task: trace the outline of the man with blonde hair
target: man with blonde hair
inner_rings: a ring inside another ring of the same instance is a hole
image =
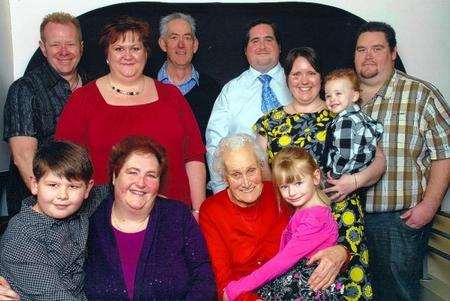
[[[39,43],[40,50],[46,59],[46,61],[14,82],[9,89],[4,110],[4,139],[9,143],[12,154],[12,160],[10,164],[10,174],[7,189],[8,210],[10,217],[19,211],[21,201],[30,194],[30,178],[32,174],[32,159],[38,147],[53,138],[57,120],[71,92],[87,82],[87,78],[78,72],[77,67],[81,57],[83,48],[82,36],[79,21],[69,13],[56,12],[46,16],[41,23],[40,30],[41,39]]]

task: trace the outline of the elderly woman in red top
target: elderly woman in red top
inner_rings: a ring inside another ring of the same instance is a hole
[[[274,256],[279,248],[281,235],[288,222],[291,213],[284,203],[278,203],[275,191],[272,183],[263,181],[262,168],[266,164],[266,154],[255,142],[253,138],[245,134],[239,134],[222,139],[215,154],[215,168],[223,177],[228,184],[228,188],[207,199],[202,205],[200,212],[200,225],[206,240],[211,258],[220,300],[222,299],[223,289],[230,281],[239,279],[255,270]],[[310,279],[310,283],[313,288],[319,289],[332,283],[346,259],[346,250],[341,246],[336,246],[319,251],[310,261],[320,260],[320,264]],[[256,295],[248,294],[241,296],[239,300],[255,300]]]
[[[162,194],[172,199],[180,200],[191,206],[196,213],[205,197],[205,181],[206,173],[204,161],[205,150],[195,118],[187,102],[175,86],[161,83],[143,74],[149,52],[150,30],[146,22],[130,17],[120,17],[104,27],[99,43],[105,53],[110,72],[85,86],[76,90],[71,96],[57,124],[56,139],[63,139],[75,142],[87,148],[92,159],[94,167],[94,179],[96,184],[108,183],[107,161],[112,146],[128,136],[139,135],[151,137],[166,149],[168,158],[168,172],[165,184],[161,189]]]

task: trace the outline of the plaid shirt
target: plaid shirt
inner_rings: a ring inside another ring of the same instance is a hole
[[[387,163],[387,168],[386,172],[377,184],[367,192],[366,212],[385,212],[401,210],[413,207],[421,201],[427,184],[427,179],[431,165],[431,160],[437,160],[450,158],[450,150],[449,146],[450,136],[450,120],[448,104],[438,90],[429,83],[410,76],[396,69],[392,76],[377,93],[362,109],[373,118],[384,124],[384,131],[381,143],[381,147],[386,157]]]
[[[90,216],[107,194],[109,189],[104,185],[92,190],[90,198],[86,200],[79,211],[67,219],[54,219],[35,211],[31,208],[36,202],[36,198],[32,196],[24,200],[20,213],[13,217],[9,223],[6,231],[1,240],[0,247],[0,275],[6,278],[13,288],[20,296],[22,300],[87,300],[83,291],[84,276],[83,269],[86,253],[85,247],[88,235],[89,221]]]
[[[328,127],[327,132],[327,136],[324,153],[326,160],[324,166],[326,166],[325,171],[331,170],[332,177],[337,179],[344,174],[353,174],[367,167],[373,160],[375,156],[377,141],[380,139],[383,132],[383,128],[381,124],[375,121],[361,111],[359,106],[355,104],[350,106],[343,111],[339,113]]]

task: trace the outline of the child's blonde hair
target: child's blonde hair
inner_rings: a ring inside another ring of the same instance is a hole
[[[310,155],[308,151],[303,148],[292,146],[288,146],[279,151],[274,158],[272,164],[272,175],[273,183],[277,186],[283,184],[290,184],[304,179],[307,174],[313,177],[316,170],[320,170],[317,163],[314,158]],[[330,204],[330,200],[320,188],[320,184],[317,187],[319,198],[328,205]],[[277,187],[278,198],[281,199],[281,196]]]
[[[354,91],[361,92],[359,79],[358,78],[354,70],[349,68],[345,68],[347,69],[337,69],[331,72],[327,75],[325,77],[323,83],[323,87],[325,87],[325,84],[329,81],[339,79],[347,79],[351,82],[352,88]]]

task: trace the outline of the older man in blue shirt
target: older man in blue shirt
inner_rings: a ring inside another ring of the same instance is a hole
[[[160,47],[167,55],[167,59],[159,71],[157,77],[159,81],[177,86],[190,105],[199,125],[204,143],[206,127],[215,99],[219,93],[220,87],[217,81],[203,73],[199,73],[194,67],[192,63],[193,56],[197,51],[200,43],[196,37],[196,24],[194,19],[189,15],[176,12],[163,17],[160,21],[160,34],[159,43]]]

